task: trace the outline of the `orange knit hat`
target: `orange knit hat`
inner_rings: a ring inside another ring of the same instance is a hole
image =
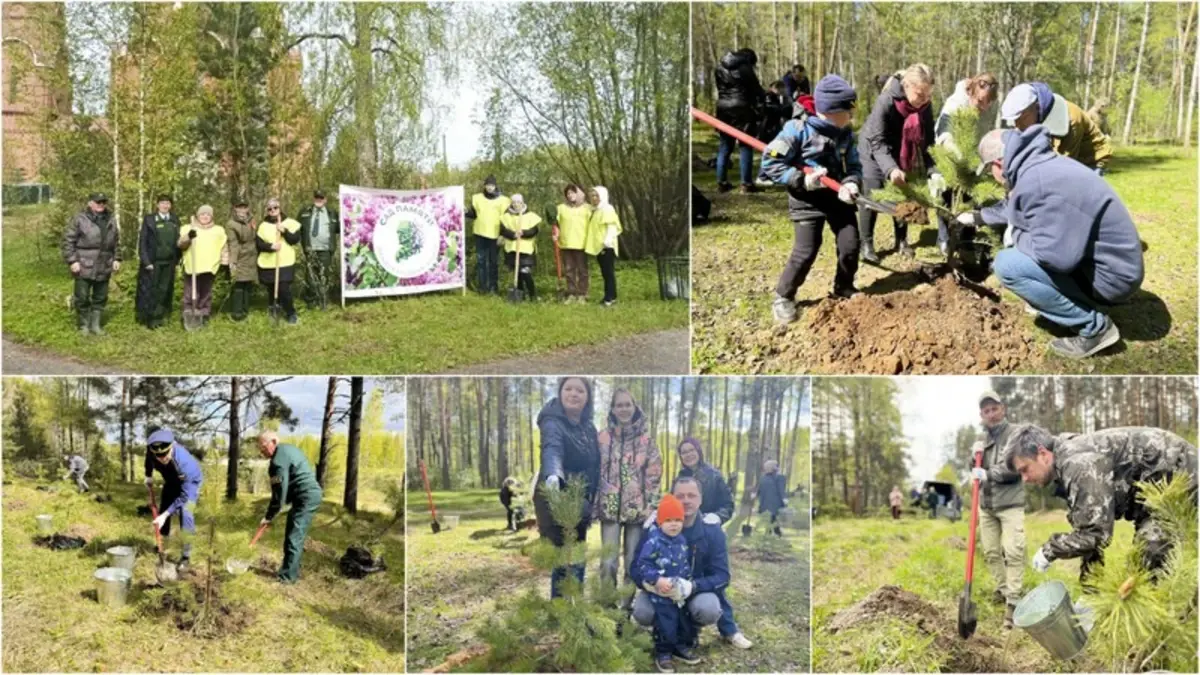
[[[681,502],[671,494],[667,494],[661,499],[657,512],[657,524],[661,526],[666,520],[683,520],[685,516],[684,508]]]

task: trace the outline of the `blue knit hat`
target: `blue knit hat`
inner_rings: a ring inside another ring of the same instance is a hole
[[[814,92],[815,107],[818,113],[828,113],[853,110],[855,106],[857,95],[853,87],[842,77],[835,75],[827,75],[819,81]]]

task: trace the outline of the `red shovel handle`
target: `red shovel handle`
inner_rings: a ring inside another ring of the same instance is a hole
[[[733,137],[745,145],[764,154],[778,157],[777,153],[770,151],[762,141],[718,120],[714,117],[693,107],[689,110],[694,118],[711,126],[717,130]],[[827,176],[822,176],[820,180],[821,184],[835,191],[840,191],[842,186],[839,182]],[[813,169],[807,166],[798,167],[806,174],[812,173]]]
[[[152,482],[151,484],[147,485],[149,497],[149,506],[154,520],[157,520],[159,514],[157,509],[153,486]],[[160,529],[156,523],[152,524],[154,531],[156,540],[157,552],[162,553],[162,539]]]
[[[973,567],[976,545],[976,529],[978,520],[979,508],[979,503],[980,481],[976,478],[973,482],[972,515],[969,526],[968,552],[967,556],[966,579],[967,583],[973,582]],[[976,450],[975,455],[975,468],[982,468],[983,450]]]
[[[438,520],[431,492],[430,485],[427,475],[426,466],[422,460],[420,463],[420,467],[425,489],[427,496],[432,518],[435,522]]]
[[[254,547],[267,528],[269,527],[269,523],[264,523],[259,526],[250,543],[250,547]]]

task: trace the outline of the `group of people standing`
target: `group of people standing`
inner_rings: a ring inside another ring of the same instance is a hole
[[[278,199],[267,200],[265,217],[256,222],[245,199],[236,200],[225,226],[217,226],[213,206],[202,204],[184,225],[175,212],[173,198],[166,194],[157,195],[155,212],[144,215],[138,237],[138,276],[136,306],[137,321],[151,330],[164,326],[170,316],[176,294],[176,276],[182,274],[182,309],[207,323],[212,315],[213,290],[218,274],[227,273],[230,283],[231,318],[238,322],[248,318],[255,281],[264,286],[269,299],[290,325],[299,323],[292,287],[297,277],[295,268],[302,259],[305,265],[306,298],[311,306],[325,306],[330,290],[336,286],[335,262],[340,233],[337,207],[327,203],[324,192],[317,189],[297,220],[286,216]],[[92,193],[85,210],[73,217],[63,237],[62,256],[75,280],[73,300],[80,333],[100,335],[111,275],[121,269],[120,235],[103,193]]]
[[[734,502],[729,486],[718,469],[706,461],[700,441],[686,437],[677,448],[680,470],[670,482],[670,492],[662,494],[663,462],[645,415],[629,390],[618,387],[613,393],[603,430],[593,424],[595,404],[592,382],[579,376],[560,379],[556,397],[544,406],[537,418],[541,441],[541,463],[533,498],[540,536],[559,547],[565,546],[564,529],[552,517],[548,495],[565,487],[568,481],[580,478],[586,487],[581,517],[573,536],[575,542],[584,542],[592,522],[600,521],[602,545],[612,552],[601,563],[601,574],[615,585],[619,577],[639,590],[624,603],[639,624],[654,627],[656,638],[656,662],[660,671],[671,672],[674,657],[690,664],[698,663],[694,650],[701,626],[716,624],[723,639],[743,650],[752,646],[739,629],[725,593],[731,579],[724,524],[734,516]],[[760,478],[759,511],[772,513],[772,522],[787,502],[781,492],[786,481],[775,462],[768,461]],[[584,564],[573,564],[552,570],[551,597],[560,597],[569,575],[582,583],[585,575]]]
[[[988,172],[1007,190],[1007,197],[995,205],[955,215],[956,225],[965,229],[986,225],[1002,231],[1005,248],[995,256],[994,270],[1001,284],[1026,302],[1028,310],[1076,333],[1053,341],[1050,349],[1067,358],[1087,358],[1119,342],[1120,333],[1101,307],[1126,301],[1139,289],[1144,275],[1141,243],[1130,213],[1103,177],[1113,153],[1108,138],[1086,112],[1041,82],[1020,83],[1006,94],[998,118],[1006,128],[993,130],[998,89],[996,78],[986,72],[958,82],[936,118],[933,113],[934,72],[919,62],[887,78],[859,134],[850,129],[859,94],[839,75],[825,75],[813,89],[812,114],[797,102],[795,115],[769,144],[761,166],[762,176],[787,188],[789,215],[796,231],[793,248],[775,288],[772,310],[775,321],[784,325],[797,319],[795,297],[817,258],[826,221],[836,238],[837,260],[831,297],[848,298],[859,292],[854,284],[859,259],[876,265],[881,261],[873,246],[877,213],[858,198],[889,183],[897,186],[924,179],[931,200],[950,206],[951,192],[929,149],[936,144],[954,146],[949,122],[957,110],[970,107],[978,113],[980,173]],[[757,61],[752,49],[728,53],[716,70],[718,119],[751,134],[757,115],[746,104],[747,92],[762,91],[753,70]],[[912,257],[905,219],[893,217],[897,254]],[[722,133],[717,182],[725,186],[722,168],[735,139]],[[939,214],[939,246],[948,256],[949,219]],[[751,149],[742,147],[743,188],[752,169]],[[840,183],[839,191],[827,190],[820,180],[824,175]]]
[[[610,204],[608,190],[602,185],[587,190],[575,184],[568,184],[563,191],[564,202],[559,204],[549,218],[556,256],[561,253],[561,273],[566,279],[566,304],[586,304],[589,288],[589,255],[597,260],[604,282],[603,306],[613,306],[617,300],[615,265],[619,252],[619,238],[622,228],[616,209]],[[542,218],[528,206],[522,194],[504,195],[493,175],[485,179],[481,192],[472,195],[464,215],[472,220],[476,255],[476,277],[478,293],[500,293],[498,257],[502,246],[508,268],[514,271],[518,286],[529,299],[536,299],[535,273],[537,244]]]

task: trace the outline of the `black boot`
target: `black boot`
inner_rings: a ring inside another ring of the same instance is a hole
[[[90,313],[90,332],[96,335],[105,335],[101,327],[101,322],[103,310],[101,309],[93,308]]]
[[[875,251],[874,242],[870,239],[864,239],[860,252],[862,261],[875,265],[880,264],[880,260]]]

